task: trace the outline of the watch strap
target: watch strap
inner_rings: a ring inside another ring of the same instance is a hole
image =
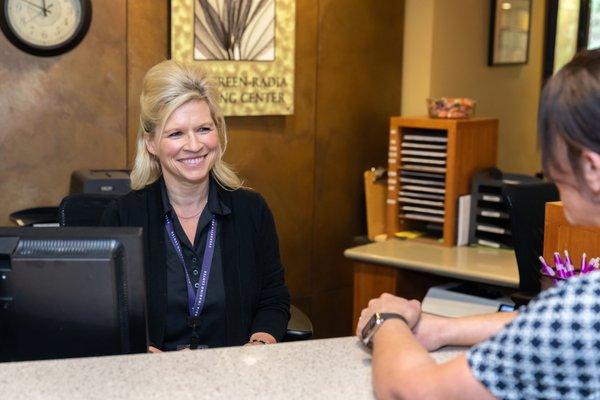
[[[399,314],[395,313],[379,313],[380,317],[384,320],[393,319],[399,319],[401,320],[408,325],[408,320],[407,322],[406,318]]]
[[[375,313],[371,318],[369,322],[366,326],[367,329],[363,330],[363,342],[368,348],[372,348],[373,343],[373,339],[377,331],[380,327],[386,320],[393,319],[399,319],[403,321],[407,326],[409,326],[408,322],[405,317],[399,314],[395,313]]]

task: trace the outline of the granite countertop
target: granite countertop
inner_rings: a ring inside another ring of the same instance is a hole
[[[445,247],[440,245],[407,240],[390,239],[383,242],[377,242],[348,249],[344,252],[345,257],[357,261],[417,271],[455,278],[513,288],[519,288],[519,274],[514,250],[464,246],[454,247]]]
[[[123,398],[132,399],[225,399],[244,398],[277,399],[309,399],[316,398],[339,399],[372,399],[370,354],[366,352],[355,337],[340,338],[278,344],[270,346],[252,346],[153,354],[129,355],[0,364],[0,396],[3,400],[14,399],[63,399],[68,398],[105,399]],[[431,354],[440,363],[456,356],[465,349],[447,348]]]

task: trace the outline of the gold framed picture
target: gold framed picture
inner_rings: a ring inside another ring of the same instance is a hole
[[[225,115],[231,116],[256,115],[288,115],[294,113],[294,65],[295,27],[295,0],[171,0],[171,57],[176,60],[191,62],[201,62],[215,80],[220,90],[220,104]]]

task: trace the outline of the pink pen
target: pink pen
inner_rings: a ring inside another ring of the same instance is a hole
[[[567,250],[564,250],[565,258],[565,262],[564,264],[566,269],[567,277],[571,277],[575,275],[575,270],[571,260],[569,254]]]
[[[595,268],[595,259],[591,259],[587,264],[584,274],[585,272],[586,274],[593,271]]]
[[[584,273],[589,273],[595,271],[598,267],[598,258],[592,258],[588,263],[586,268],[586,272]]]
[[[544,275],[550,276],[552,277],[556,275],[553,269],[546,263],[545,259],[541,256],[539,258],[540,261],[542,266],[541,271]]]
[[[563,264],[559,253],[555,251],[554,256],[554,258],[555,268],[557,272],[558,277],[563,279],[568,277],[567,272]]]
[[[586,260],[587,256],[585,252],[584,254],[583,252],[580,267],[580,274],[582,274],[587,273],[588,263],[587,265]]]
[[[600,259],[598,258],[593,258],[591,259],[590,259],[585,270],[585,273],[589,273],[597,269],[599,264]]]

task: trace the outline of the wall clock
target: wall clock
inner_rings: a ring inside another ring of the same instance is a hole
[[[19,48],[31,54],[42,56],[55,56],[67,52],[79,44],[87,32],[91,21],[92,9],[91,0],[0,0],[0,27],[9,41]]]

